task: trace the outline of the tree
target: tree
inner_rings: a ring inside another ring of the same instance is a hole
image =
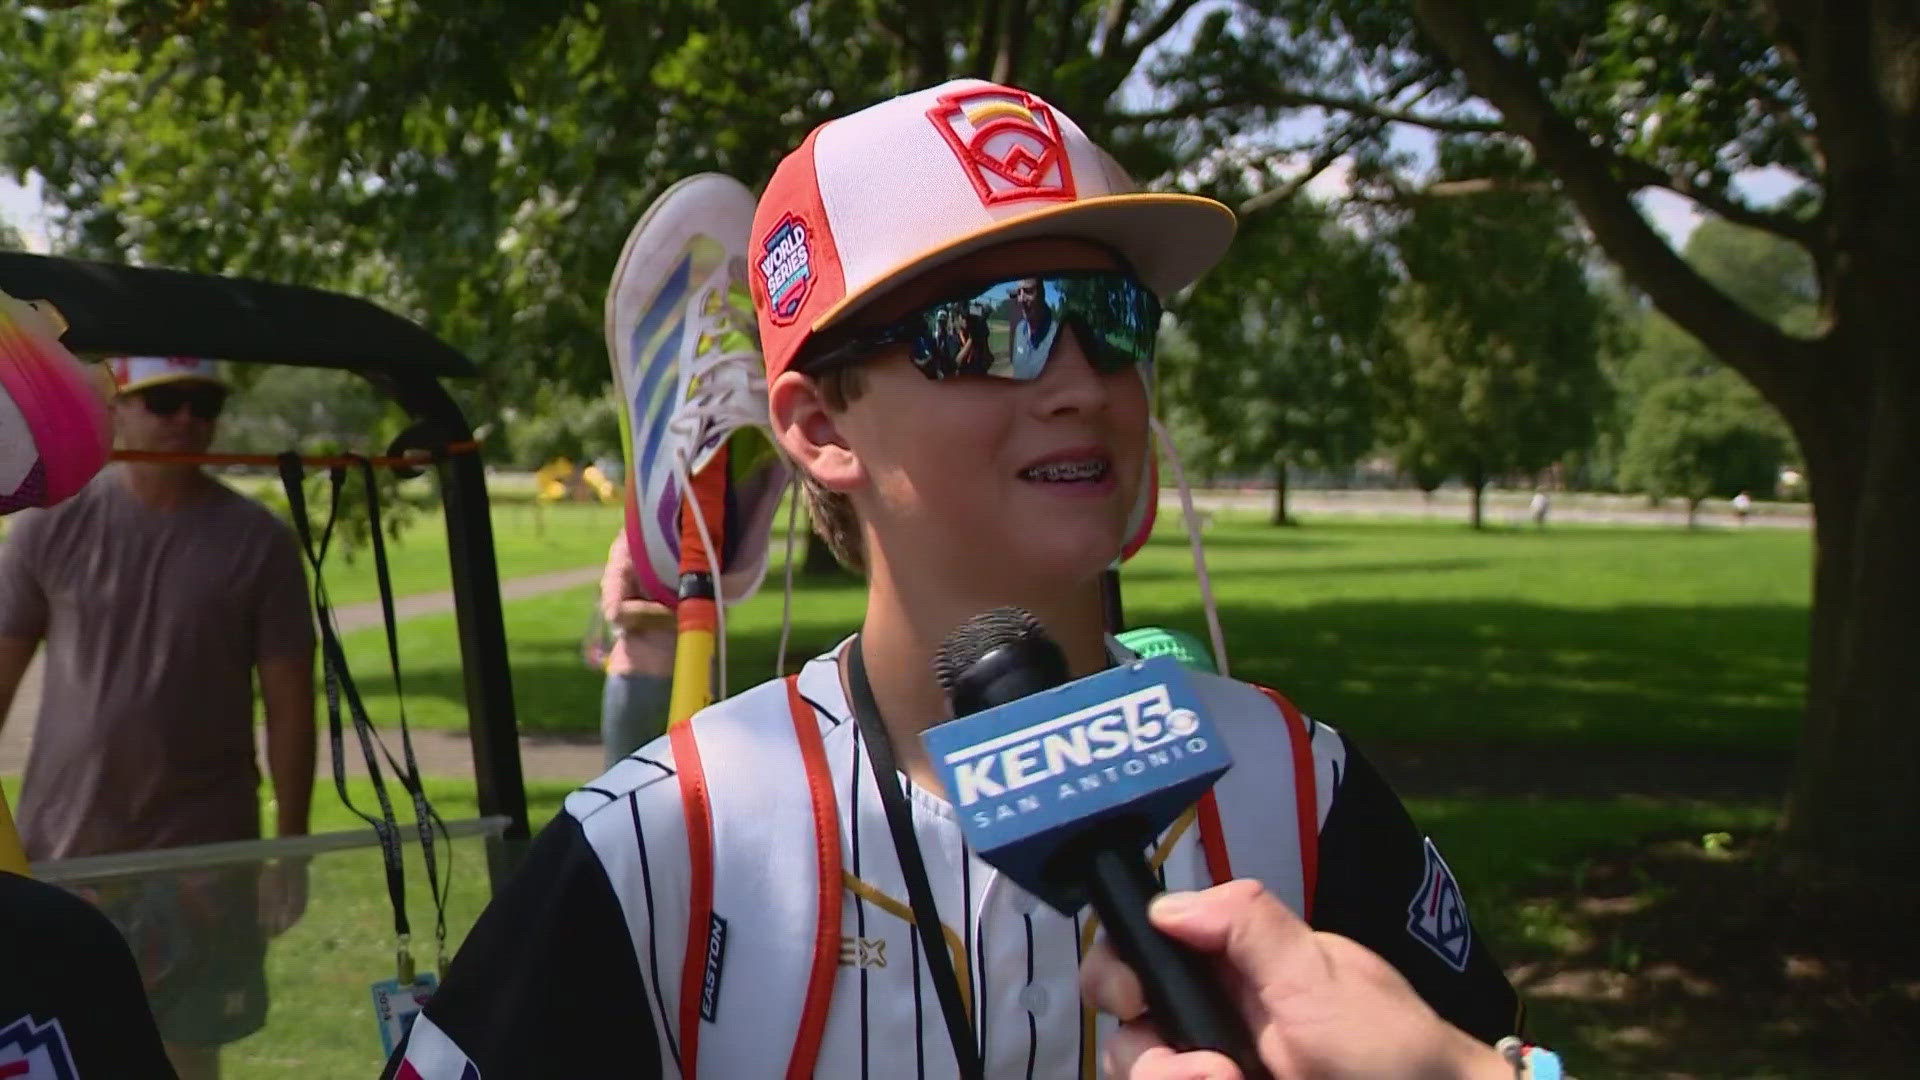
[[[1483,489],[1498,476],[1539,471],[1567,452],[1591,444],[1606,388],[1597,361],[1607,334],[1605,305],[1586,279],[1581,242],[1561,206],[1543,194],[1499,190],[1419,203],[1394,238],[1408,277],[1394,308],[1398,347],[1380,370],[1381,393],[1386,403],[1388,437],[1406,472],[1456,474],[1472,490],[1470,525],[1483,526]],[[1524,163],[1498,147],[1456,140],[1442,145],[1441,168],[1447,172],[1516,172]]]
[[[1324,211],[1304,205],[1254,219],[1222,265],[1199,284],[1177,308],[1187,348],[1165,349],[1160,383],[1168,411],[1189,424],[1203,448],[1202,471],[1275,472],[1276,486],[1273,520],[1276,525],[1292,524],[1287,508],[1289,468],[1296,466],[1331,471],[1347,469],[1373,445],[1374,432],[1373,366],[1385,346],[1384,301],[1391,287],[1391,275],[1376,247],[1333,221]]]
[[[1687,502],[1689,528],[1694,528],[1699,504],[1710,496],[1730,497],[1743,490],[1769,490],[1774,486],[1785,451],[1785,437],[1750,391],[1723,372],[1705,377],[1678,376],[1657,385],[1645,395],[1626,438],[1620,465],[1623,485],[1660,497],[1679,496]]]
[[[1754,385],[1787,420],[1807,461],[1818,511],[1807,720],[1789,802],[1789,840],[1804,854],[1870,873],[1920,856],[1920,727],[1910,723],[1906,644],[1920,634],[1920,508],[1903,490],[1920,466],[1920,366],[1911,357],[1920,311],[1911,301],[1920,218],[1920,81],[1906,77],[1920,23],[1911,3],[1790,0],[1595,0],[1549,5],[1433,0],[967,0],[943,5],[827,0],[802,5],[674,0],[649,5],[398,0],[388,3],[122,0],[89,5],[13,5],[0,20],[0,151],[10,169],[43,172],[68,249],[350,289],[394,305],[475,352],[496,373],[600,385],[596,311],[616,246],[633,216],[667,181],[704,167],[758,181],[812,123],[890,93],[958,74],[990,75],[1041,90],[1107,142],[1128,169],[1156,184],[1205,187],[1226,174],[1258,176],[1265,189],[1238,202],[1247,216],[1282,205],[1329,169],[1356,203],[1400,205],[1512,183],[1508,177],[1430,178],[1408,132],[1473,134],[1531,150],[1541,185],[1573,204],[1601,250],[1655,307]],[[1690,267],[1638,211],[1635,194],[1665,188],[1724,218],[1798,244],[1815,268],[1817,321],[1804,335],[1780,329]],[[1783,170],[1803,184],[1784,206],[1756,206],[1733,181],[1753,169]]]

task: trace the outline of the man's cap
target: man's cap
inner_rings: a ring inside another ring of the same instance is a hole
[[[106,365],[118,393],[123,395],[163,384],[185,382],[199,382],[229,389],[213,360],[179,357],[115,357],[107,360]]]
[[[1066,115],[1029,91],[968,78],[903,95],[820,125],[780,163],[757,205],[749,245],[749,275],[769,379],[788,368],[811,335],[834,326],[890,287],[975,250],[1033,236],[1083,238],[1105,245],[1120,254],[1143,283],[1164,299],[1193,282],[1222,258],[1236,228],[1232,211],[1215,200],[1182,194],[1140,193],[1132,179]]]

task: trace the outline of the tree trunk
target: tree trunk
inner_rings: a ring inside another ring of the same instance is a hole
[[[1483,507],[1483,498],[1486,481],[1478,477],[1470,481],[1471,494],[1470,503],[1470,527],[1475,530],[1480,530],[1484,528]]]
[[[1288,466],[1283,460],[1276,463],[1275,496],[1272,524],[1276,526],[1291,526],[1297,523],[1288,514]]]
[[[1686,501],[1686,526],[1689,531],[1697,529],[1697,512],[1702,501],[1700,498],[1688,497]]]
[[[1902,316],[1896,303],[1882,314],[1875,354],[1854,383],[1850,392],[1835,393],[1817,423],[1796,425],[1808,463],[1815,501],[1814,597],[1806,715],[1788,801],[1787,834],[1794,851],[1808,861],[1852,879],[1907,874],[1920,858],[1920,708],[1911,677],[1920,637],[1920,507],[1912,492],[1920,467],[1920,371],[1895,332],[1918,320]]]

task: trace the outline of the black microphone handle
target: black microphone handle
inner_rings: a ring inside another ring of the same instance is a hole
[[[1163,890],[1138,847],[1089,837],[1078,842],[1088,846],[1077,853],[1092,905],[1104,925],[1115,950],[1140,979],[1155,1027],[1174,1050],[1215,1050],[1233,1061],[1247,1080],[1262,1080],[1270,1075],[1260,1061],[1249,1030],[1222,985],[1219,974],[1209,959],[1164,934],[1149,922],[1147,904]]]

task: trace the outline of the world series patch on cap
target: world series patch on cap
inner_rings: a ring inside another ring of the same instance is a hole
[[[1134,180],[1068,116],[1026,90],[978,80],[957,80],[892,99],[823,124],[781,162],[757,206],[749,245],[752,289],[769,380],[788,368],[811,335],[839,323],[886,288],[971,252],[1018,238],[1062,237],[1092,240],[1118,252],[1141,281],[1164,299],[1194,281],[1222,257],[1236,228],[1232,212],[1220,202],[1190,195],[1139,192]]]

